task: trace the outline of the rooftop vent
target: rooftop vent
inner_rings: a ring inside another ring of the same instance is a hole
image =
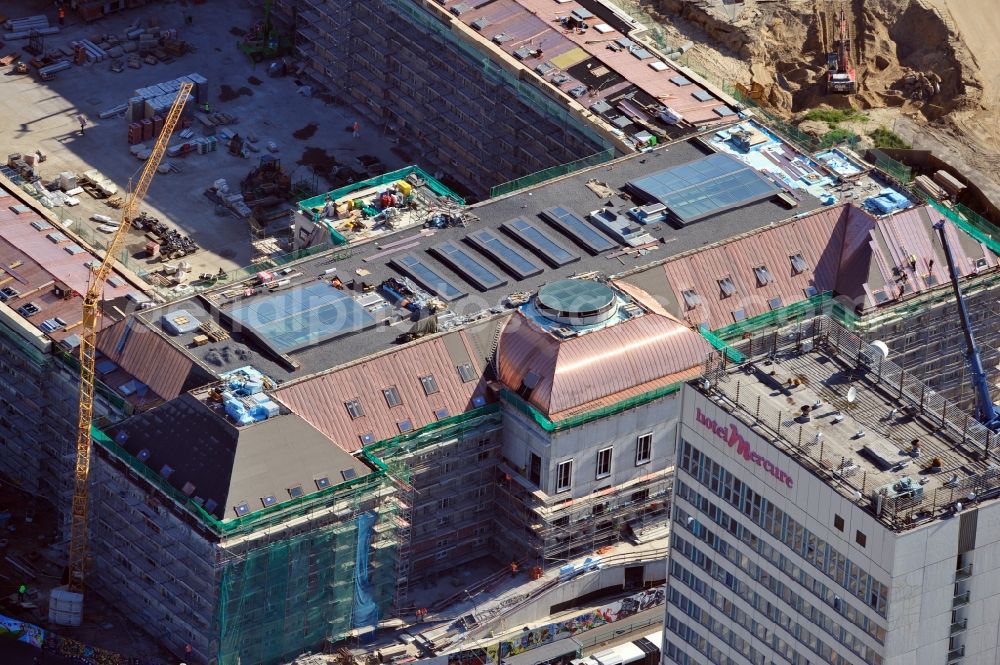
[[[40,308],[33,302],[30,302],[23,305],[17,309],[17,312],[23,316],[29,317],[39,312]]]

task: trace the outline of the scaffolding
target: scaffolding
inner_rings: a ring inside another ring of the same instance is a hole
[[[400,532],[405,526],[405,502],[398,499],[399,489],[410,482],[406,465],[373,464],[373,473],[240,517],[222,521],[205,511],[200,503],[179,491],[96,428],[92,428],[93,440],[128,469],[129,475],[143,480],[176,505],[183,520],[169,520],[161,513],[154,537],[179,541],[172,529],[181,525],[204,536],[211,552],[195,555],[196,562],[170,558],[169,573],[192,589],[212,580],[215,598],[209,650],[221,665],[233,665],[239,662],[268,663],[286,660],[304,651],[372,631],[383,617],[395,613]],[[148,573],[152,579],[161,571]]]

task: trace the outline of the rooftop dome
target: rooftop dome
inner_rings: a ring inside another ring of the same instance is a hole
[[[600,282],[578,279],[566,279],[547,284],[540,289],[536,297],[535,305],[538,311],[549,320],[562,325],[583,326],[598,324],[608,320],[617,312],[617,296],[610,287]]]

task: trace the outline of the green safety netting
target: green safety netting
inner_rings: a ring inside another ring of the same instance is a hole
[[[426,182],[426,186],[437,195],[447,197],[462,205],[466,204],[464,199],[419,167],[411,165],[398,170],[372,177],[360,182],[349,184],[337,189],[298,202],[298,207],[303,211],[311,215],[314,221],[319,217],[312,211],[316,208],[322,208],[328,200],[336,200],[352,192],[367,188],[385,185],[401,180],[414,173]]]
[[[506,402],[534,420],[537,425],[547,432],[561,431],[640,406],[677,392],[680,388],[683,382],[675,382],[626,399],[614,404],[571,416],[557,421],[552,421],[533,406],[525,401],[514,392],[506,388],[501,388],[501,395]]]
[[[494,198],[547,181],[554,178],[609,161],[614,158],[615,152],[613,148],[607,148],[584,158],[548,168],[492,187],[490,193],[490,198]]]

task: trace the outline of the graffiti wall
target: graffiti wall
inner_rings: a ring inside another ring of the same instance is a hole
[[[502,659],[528,651],[539,646],[608,624],[624,620],[640,612],[663,603],[665,599],[665,586],[658,586],[619,600],[593,611],[582,613],[567,620],[540,626],[524,632],[515,639],[502,641],[483,648],[449,655],[447,665],[478,665],[485,662],[483,655],[491,662],[496,663]]]
[[[115,652],[86,645],[73,639],[61,637],[53,632],[45,630],[38,626],[5,616],[0,615],[0,639],[9,638],[28,643],[48,653],[77,658],[79,662],[85,665],[142,665],[139,659],[125,657]]]
[[[45,639],[46,631],[38,626],[5,616],[0,615],[0,639],[9,638],[28,643],[36,647],[41,648]]]

